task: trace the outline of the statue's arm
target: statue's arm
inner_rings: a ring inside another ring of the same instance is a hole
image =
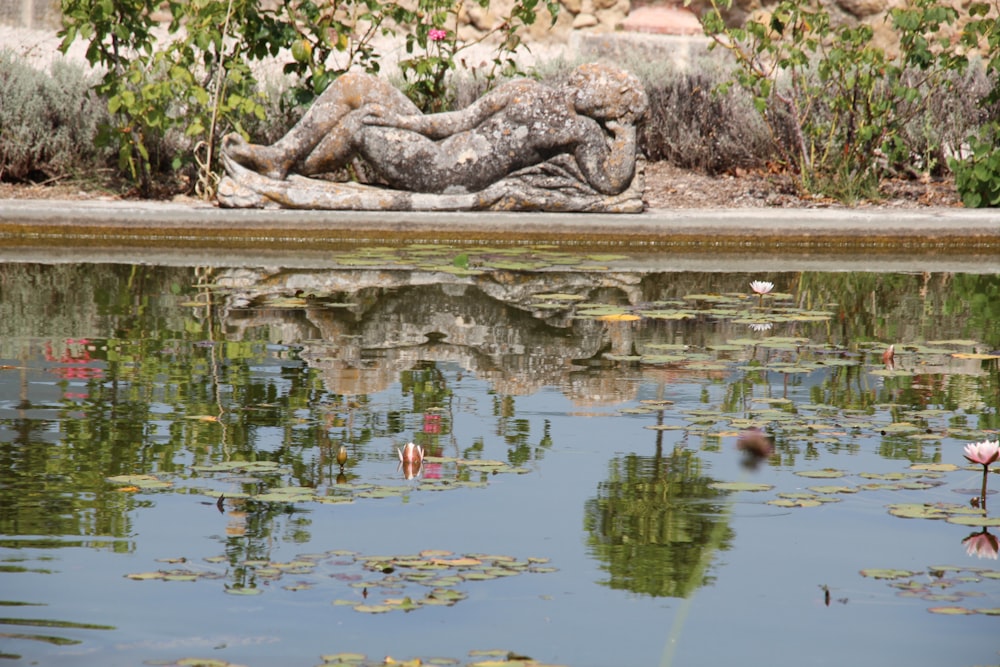
[[[607,136],[596,122],[583,124],[585,131],[574,152],[578,164],[589,184],[602,194],[609,195],[619,194],[628,188],[634,175],[636,159],[636,127],[632,124],[609,121],[604,125],[612,134],[610,141]]]
[[[519,80],[511,82],[491,91],[466,108],[456,111],[427,114],[396,115],[380,108],[373,110],[365,120],[365,124],[389,126],[416,132],[432,139],[442,139],[475,128],[492,116],[506,108],[518,95],[531,94],[532,81]]]

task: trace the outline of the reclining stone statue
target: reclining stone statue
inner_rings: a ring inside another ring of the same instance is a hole
[[[286,135],[270,146],[247,143],[238,133],[225,136],[221,155],[228,176],[220,183],[218,198],[222,206],[373,210],[546,210],[629,212],[642,211],[642,172],[635,127],[647,110],[647,98],[638,78],[622,70],[598,63],[576,67],[564,84],[551,86],[529,79],[515,79],[492,90],[463,110],[425,115],[403,94],[383,79],[360,73],[346,73],[335,80]],[[335,182],[314,177],[340,170],[359,158],[375,177],[373,184]]]

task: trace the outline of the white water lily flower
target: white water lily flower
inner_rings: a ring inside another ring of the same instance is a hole
[[[759,281],[755,280],[750,283],[750,287],[754,293],[762,295],[770,293],[774,287],[773,283],[766,281]]]

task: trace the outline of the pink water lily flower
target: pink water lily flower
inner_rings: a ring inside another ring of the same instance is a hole
[[[997,537],[991,534],[984,529],[981,533],[974,533],[963,540],[968,555],[983,558],[997,559],[1000,548]]]
[[[434,28],[428,31],[428,38],[432,41],[440,41],[444,40],[447,36],[447,32],[446,30]]]
[[[773,283],[766,281],[761,281],[755,280],[750,283],[751,290],[755,293],[762,295],[770,293],[774,287]]]
[[[424,451],[422,447],[410,442],[401,449],[397,448],[399,458],[402,463],[420,463],[423,459],[424,455]]]
[[[972,463],[978,463],[986,467],[1000,458],[1000,440],[994,441],[985,440],[981,442],[972,443],[965,446],[964,451],[964,457]]]

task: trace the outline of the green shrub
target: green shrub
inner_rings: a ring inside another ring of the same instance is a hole
[[[171,163],[174,170],[193,160],[197,170],[195,191],[207,197],[215,193],[220,139],[231,130],[247,135],[246,126],[254,118],[264,120],[265,108],[256,93],[257,85],[250,63],[290,53],[283,71],[296,76],[295,101],[302,105],[318,95],[340,74],[355,66],[374,73],[381,68],[373,39],[382,34],[404,39],[407,58],[399,63],[407,83],[406,90],[421,107],[436,106],[446,93],[446,77],[459,65],[455,55],[468,46],[457,37],[458,10],[451,0],[419,0],[405,3],[376,0],[348,0],[332,3],[315,0],[167,0],[61,0],[64,27],[61,48],[66,50],[78,37],[88,42],[87,60],[105,71],[97,90],[107,100],[111,121],[98,136],[99,143],[117,148],[120,169],[138,185],[141,194],[149,194],[156,165],[150,147],[177,129],[194,142],[194,151],[175,155]],[[493,32],[499,41],[488,77],[508,70],[523,27],[533,23],[543,5],[554,18],[559,6],[554,0],[515,0]],[[157,39],[155,13],[164,8],[171,14],[166,39]],[[337,52],[348,61],[339,69],[331,67],[330,57]],[[490,0],[474,0],[480,6],[487,7]]]
[[[981,135],[969,137],[969,156],[964,159],[953,159],[950,164],[955,176],[956,188],[965,206],[972,208],[1000,206],[1000,147],[997,143],[997,139],[1000,134],[998,126],[994,125],[983,129]]]
[[[730,78],[720,60],[712,55],[697,59],[685,69],[678,69],[673,62],[640,50],[634,52],[624,49],[619,55],[617,64],[637,76],[642,83],[649,99],[649,112],[639,125],[637,138],[639,151],[650,161],[665,161],[683,169],[692,169],[711,174],[730,173],[739,168],[758,168],[777,157],[776,148],[767,128],[756,112],[749,96],[737,88],[720,94],[717,88]],[[538,63],[532,71],[533,77],[557,85],[577,66],[593,58],[578,56],[570,59],[561,57]],[[466,87],[458,90],[460,106],[470,104],[477,96]]]
[[[46,72],[26,64],[13,50],[0,51],[0,179],[8,181],[44,181],[105,167],[108,163],[108,152],[94,146],[94,139],[98,126],[107,120],[105,106],[91,91],[92,82],[81,67],[56,60]]]
[[[968,137],[965,158],[955,158],[950,161],[950,166],[955,174],[957,191],[967,207],[1000,207],[1000,146],[996,145],[1000,137],[1000,59],[1000,18],[989,4],[982,2],[972,2],[968,8],[970,20],[965,26],[961,36],[962,44],[969,49],[985,49],[984,61],[986,73],[992,84],[990,90],[978,98],[978,107],[986,112],[987,120],[979,129]]]
[[[904,128],[923,114],[931,98],[946,93],[950,73],[962,70],[967,61],[946,38],[938,37],[941,26],[956,24],[959,15],[951,5],[933,0],[913,0],[890,9],[888,17],[899,41],[895,54],[872,44],[873,30],[868,24],[837,23],[823,5],[784,0],[771,7],[767,16],[747,21],[741,28],[728,27],[723,20],[720,7],[728,7],[732,0],[711,0],[711,9],[704,17],[705,30],[736,59],[735,82],[752,94],[757,110],[775,131],[775,107],[781,108],[792,130],[790,141],[780,141],[787,163],[800,174],[802,188],[847,200],[873,195],[883,174],[913,158],[914,150],[906,144]]]

